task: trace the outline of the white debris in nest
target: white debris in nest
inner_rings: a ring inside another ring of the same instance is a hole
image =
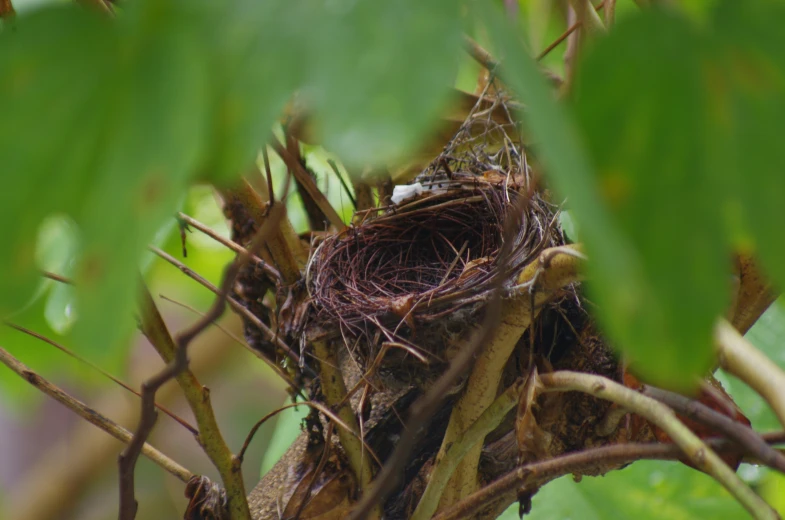
[[[425,190],[420,181],[415,183],[406,185],[398,185],[394,186],[391,198],[391,202],[396,205],[400,203],[423,193]]]

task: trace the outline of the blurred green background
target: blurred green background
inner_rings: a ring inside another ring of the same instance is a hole
[[[607,291],[606,323],[612,331],[615,318],[619,345],[665,360],[651,365],[662,374],[697,371],[710,352],[711,328],[680,311],[673,301],[690,308],[685,293],[699,301],[689,310],[701,313],[710,326],[724,301],[716,296],[726,294],[724,256],[729,241],[736,247],[769,247],[771,276],[782,276],[782,62],[766,69],[762,80],[742,67],[740,87],[697,74],[711,70],[711,54],[697,54],[697,47],[726,52],[711,32],[703,33],[675,17],[639,18],[601,43],[581,84],[588,101],[576,102],[575,128],[551,100],[551,91],[539,89],[532,63],[519,59],[523,50],[534,56],[565,29],[548,0],[520,1],[515,21],[520,34],[528,30],[526,50],[505,32],[480,30],[472,36],[491,49],[506,49],[510,84],[525,101],[540,100],[526,111],[544,161],[561,193],[570,195],[571,208],[588,244],[619,247],[597,247],[594,278],[612,280],[594,290]],[[442,12],[411,8],[410,12],[382,3],[357,3],[363,6],[347,20],[367,22],[378,47],[365,64],[367,84],[355,79],[356,58],[366,57],[363,37],[327,26],[329,45],[299,67],[306,68],[323,89],[314,99],[320,105],[330,150],[343,152],[339,158],[356,161],[383,161],[412,150],[444,106],[448,84],[473,92],[480,66],[459,53],[461,24],[472,16],[439,4],[452,18],[435,16]],[[13,520],[115,519],[117,507],[116,455],[122,447],[0,366],[0,518]],[[534,498],[533,519],[739,518],[745,515],[739,505],[708,477],[677,463],[641,462],[602,478],[585,478],[580,484],[565,477],[547,486]],[[99,332],[86,337],[72,334],[80,312],[72,288],[49,280],[38,282],[38,273],[26,272],[38,286],[25,305],[7,319],[56,340],[135,387],[162,366],[155,353],[135,330],[131,298],[119,297],[110,308],[103,299],[89,300],[97,309],[82,326]],[[174,126],[193,140],[183,139],[188,146],[172,146],[171,172],[187,173],[183,180],[203,179],[183,165],[193,165],[191,145],[205,145],[210,181],[223,181],[236,174],[244,147],[255,150],[292,87],[301,86],[301,69],[275,77],[277,60],[270,70],[220,47],[214,56],[238,58],[224,72],[247,72],[240,93],[232,90],[213,108],[227,126],[208,138]],[[286,401],[282,384],[233,338],[242,336],[239,320],[229,313],[193,345],[193,368],[200,380],[211,388],[216,414],[230,448],[237,451],[254,422]],[[40,167],[41,182],[81,194],[91,192],[110,216],[137,173],[134,158],[145,168],[157,165],[165,146],[149,135],[167,138],[177,145],[180,135],[150,134],[159,119],[116,107],[111,96],[93,100],[78,88],[65,92],[81,103],[104,103],[99,106],[126,117],[136,141],[126,140],[123,126],[113,136],[112,151],[122,159],[106,163],[115,168],[105,178],[78,177],[85,172],[69,162],[83,159],[77,152],[61,157],[47,146],[49,113],[27,118],[28,107],[3,106],[24,121],[35,138],[22,143],[52,160],[31,163]],[[146,242],[149,229],[122,220],[133,213],[121,213],[118,219],[84,218],[82,207],[51,209],[60,192],[44,193],[25,175],[3,178],[41,195],[41,199],[16,199],[12,189],[0,193],[0,201],[20,211],[2,215],[3,231],[20,235],[19,244],[34,243],[36,267],[69,276],[78,274],[76,256],[84,237],[110,247],[116,230],[127,224],[142,235],[130,238]],[[49,380],[129,428],[136,424],[137,400],[96,372],[28,335],[0,326],[0,345]],[[132,294],[135,271],[140,268],[169,326],[175,332],[197,319],[196,314],[169,299],[204,311],[213,295],[148,252],[137,267],[137,257],[115,252],[109,257],[127,269],[107,278],[126,293]],[[153,2],[140,2],[145,20],[124,25],[124,36],[141,57],[165,40],[169,57],[188,56],[182,71],[200,77],[200,63],[181,43],[199,41],[194,35],[156,10]],[[184,511],[183,485],[144,459],[140,459],[136,485],[142,519],[175,518]],[[296,410],[280,415],[261,428],[242,468],[249,490],[300,430]],[[188,432],[163,414],[150,442],[194,472],[216,477],[215,471]],[[151,209],[167,217],[173,205],[213,228],[227,234],[214,192],[206,185],[192,185],[185,193],[172,188],[169,198]],[[187,235],[188,256],[182,262],[215,284],[231,255],[219,245],[195,231]],[[781,366],[785,366],[785,312],[781,303],[774,306],[747,336]],[[779,429],[771,410],[750,389],[730,378],[719,375],[725,386],[759,431]],[[306,147],[305,156],[318,175],[318,185],[347,220],[352,207],[325,163],[329,155],[320,147]],[[746,465],[739,470],[743,478],[785,514],[785,478],[772,472]],[[170,96],[166,101],[182,101],[182,94],[194,95],[200,110],[209,103],[168,62],[156,62],[152,72],[170,73],[180,90],[152,74],[152,91],[159,88]],[[152,241],[177,258],[183,257],[178,229],[172,217],[158,230]],[[760,20],[738,25],[737,43],[783,53],[780,37],[769,42],[750,41],[766,31],[749,31]],[[679,3],[698,28],[706,27],[713,5],[734,3],[692,0]],[[31,62],[3,55],[19,67],[15,79],[51,57],[45,41],[40,55],[35,54],[38,41],[28,33]],[[158,401],[190,421],[188,410],[175,387],[163,389]],[[298,232],[307,228],[298,196],[290,200],[290,216]],[[736,12],[724,10],[716,18],[722,34],[732,34]],[[723,118],[739,107],[721,96],[737,87],[745,96],[731,99],[742,107],[735,126]],[[716,109],[703,114],[693,102],[709,91],[729,106],[708,104],[704,109]],[[257,27],[227,22],[239,43],[257,42],[254,38],[242,39]],[[181,111],[162,119],[176,125],[191,120],[190,104],[177,104]],[[613,208],[607,186],[621,180],[625,204]],[[727,235],[693,251],[686,247],[721,227]],[[557,73],[563,73],[563,49],[550,54],[542,63]],[[141,80],[147,70],[145,60],[132,61],[126,80]],[[639,12],[632,0],[619,2],[617,19],[622,20]],[[20,17],[49,0],[15,0]],[[399,22],[422,39],[401,39],[405,49],[397,49]],[[683,63],[687,77],[676,83],[668,72],[672,63]],[[116,65],[117,57],[97,48],[95,63]],[[734,183],[743,177],[751,187],[745,197],[722,198],[741,191]],[[38,85],[57,108],[58,85]],[[323,28],[303,10],[303,25],[309,31]],[[119,97],[133,107],[137,92],[131,87]],[[13,125],[0,126],[0,138],[17,136]],[[378,13],[403,17],[386,24],[374,19]],[[444,25],[420,26],[417,14]],[[273,156],[273,168],[279,181],[284,167]],[[95,124],[90,138],[104,138],[102,126]],[[111,297],[113,287],[98,287],[101,298]],[[74,42],[76,52],[88,48],[91,40]],[[628,319],[641,317],[640,327],[628,327]],[[633,127],[617,134],[617,123],[628,123]],[[647,330],[666,330],[664,338],[647,334]],[[260,46],[278,41],[263,33]],[[157,24],[159,15],[179,31]],[[674,37],[657,38],[661,26]],[[85,231],[75,219],[96,226]],[[16,156],[24,164],[34,153]],[[38,19],[40,32],[50,21]],[[97,116],[93,113],[84,122],[87,127]],[[182,8],[185,3],[160,4]],[[505,518],[516,518],[516,507]],[[673,294],[657,293],[664,286]]]

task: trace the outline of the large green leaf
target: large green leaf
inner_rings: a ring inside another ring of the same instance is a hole
[[[684,388],[712,365],[712,325],[729,300],[729,244],[759,251],[770,274],[783,284],[785,248],[779,238],[785,214],[785,149],[777,141],[785,131],[785,37],[777,25],[785,8],[766,2],[741,3],[728,1],[718,5],[713,24],[707,15],[700,30],[680,14],[652,9],[624,18],[610,34],[587,49],[578,73],[573,103],[575,122],[551,98],[542,79],[510,27],[491,12],[485,15],[503,57],[505,78],[526,105],[525,118],[555,189],[566,198],[580,227],[588,252],[589,295],[598,305],[598,316],[610,339],[626,353],[635,370],[651,383]]]
[[[536,150],[548,170],[550,180],[558,192],[569,199],[570,207],[574,212],[589,253],[590,287],[594,296],[600,302],[599,315],[612,339],[625,349],[633,349],[645,359],[655,358],[655,363],[646,365],[647,375],[663,384],[678,385],[690,380],[690,376],[707,364],[708,344],[701,350],[691,345],[683,352],[678,352],[678,337],[663,345],[643,336],[645,331],[654,330],[657,339],[674,332],[672,325],[665,331],[656,330],[666,318],[667,309],[661,309],[652,281],[647,277],[646,266],[630,237],[625,235],[625,228],[602,202],[601,189],[591,160],[578,128],[564,107],[555,101],[550,88],[512,28],[495,10],[480,8],[478,14],[484,18],[496,46],[502,53],[504,79],[516,92],[525,105],[524,120],[534,137]]]
[[[358,0],[348,10],[345,4],[338,2],[327,4],[311,29],[316,37],[312,41],[309,84],[304,94],[315,100],[321,115],[321,131],[325,147],[338,154],[344,162],[355,164],[384,164],[417,147],[437,120],[449,96],[449,88],[457,72],[460,52],[460,33],[459,4],[450,0],[381,2],[373,0]]]
[[[722,182],[707,155],[708,114],[703,100],[705,95],[701,72],[703,40],[686,20],[665,12],[651,11],[625,21],[597,45],[581,65],[574,105],[595,168],[593,181],[599,188],[602,203],[611,213],[624,242],[635,252],[635,259],[645,279],[637,294],[622,306],[617,294],[626,281],[607,269],[609,252],[590,243],[591,294],[602,310],[603,323],[630,356],[635,370],[652,382],[669,385],[682,385],[709,368],[712,358],[712,324],[726,307],[729,293],[727,274],[729,269],[721,216]],[[569,189],[570,200],[583,195]]]
[[[80,252],[75,274],[78,312],[81,317],[74,330],[77,343],[86,350],[105,351],[126,337],[132,326],[140,253],[175,206],[202,153],[206,135],[207,77],[200,40],[176,1],[134,3],[115,24],[86,13],[76,7],[48,9],[19,20],[15,31],[4,32],[0,44],[0,67],[7,75],[0,88],[0,162],[3,171],[2,222],[6,243],[2,253],[2,306],[4,315],[28,299],[39,275],[32,260],[37,229],[43,218],[53,212],[67,213],[80,228]]]
[[[785,3],[756,0],[742,3],[724,0],[716,11],[714,51],[708,55],[702,68],[711,118],[712,156],[716,158],[718,176],[730,179],[728,215],[733,231],[740,232],[735,238],[739,247],[752,249],[759,253],[765,269],[781,288],[785,287],[785,243],[782,239],[782,230],[785,223],[785,146],[781,143],[785,132],[785,35],[781,23],[785,18]]]

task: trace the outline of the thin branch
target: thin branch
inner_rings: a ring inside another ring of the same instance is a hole
[[[233,241],[222,236],[208,226],[189,216],[181,212],[177,216],[189,225],[195,228],[228,248],[238,254],[248,254],[257,267],[261,269],[275,281],[281,281],[281,275],[276,268],[265,261],[255,254],[250,254],[247,249]]]
[[[499,63],[489,52],[482,47],[474,40],[464,34],[464,45],[470,56],[487,70],[492,73],[498,67]]]
[[[722,433],[737,443],[745,452],[755,457],[766,465],[785,473],[785,456],[770,447],[761,436],[749,427],[728,417],[714,410],[700,402],[675,393],[646,385],[643,386],[641,393],[665,404],[684,416],[709,426],[718,433]]]
[[[97,371],[121,387],[139,397],[141,397],[140,393],[122,381],[116,378],[98,366],[77,355],[68,349],[53,340],[31,330],[26,328],[6,321],[6,325],[18,331],[45,342],[63,352],[69,356]],[[196,429],[186,421],[164,407],[156,403],[154,406],[163,412],[187,429],[194,435],[198,433]]]
[[[0,361],[36,388],[57,401],[84,419],[115,438],[127,444],[132,440],[132,433],[97,411],[71,396],[58,387],[52,384],[16,359],[8,352],[0,347]],[[195,475],[147,443],[141,447],[141,453],[165,470],[186,483]]]
[[[337,165],[334,160],[328,159],[328,163],[334,173],[338,179],[344,191],[349,198],[352,204],[356,210],[359,210],[357,200],[353,194],[351,190],[344,179]],[[369,208],[362,208],[363,210]]]
[[[590,449],[524,465],[517,468],[448,509],[435,516],[432,520],[457,520],[467,518],[480,511],[487,505],[516,490],[523,488],[532,490],[547,482],[563,475],[574,473],[580,474],[581,470],[588,467],[595,468],[600,464],[609,466],[625,464],[639,460],[675,460],[684,455],[679,447],[671,444],[649,443],[651,444],[617,444]],[[721,453],[731,453],[739,448],[724,439],[708,439],[707,444]],[[785,438],[785,432],[777,432],[772,434],[763,434],[766,440],[773,443],[780,442]]]
[[[765,355],[758,350],[734,328],[723,319],[715,329],[716,346],[719,363],[723,369],[739,378],[751,387],[765,399],[773,409],[781,424],[785,425],[785,373]]]
[[[525,381],[521,380],[511,386],[497,398],[469,428],[454,441],[442,458],[437,457],[429,477],[427,486],[412,516],[412,520],[426,520],[432,517],[438,506],[442,493],[455,469],[472,447],[482,442],[487,435],[499,426],[506,415],[518,402]]]
[[[257,231],[247,250],[239,254],[225,270],[221,285],[209,310],[191,326],[179,333],[176,339],[172,338],[148,290],[144,286],[141,292],[141,316],[142,330],[167,364],[165,368],[142,385],[142,408],[140,420],[132,441],[118,458],[120,477],[120,520],[134,520],[137,505],[134,495],[134,474],[135,464],[144,441],[150,433],[156,421],[156,412],[153,406],[156,391],[166,382],[174,378],[178,381],[195,416],[199,427],[199,442],[221,476],[227,495],[231,517],[236,520],[251,520],[239,460],[231,453],[222,436],[210,404],[209,390],[201,385],[188,367],[187,347],[193,340],[223,314],[237,274],[249,263],[251,256],[267,239],[269,234],[276,230],[285,211],[283,204],[273,204],[264,223]]]
[[[290,172],[305,190],[318,206],[330,223],[339,231],[345,230],[346,225],[324,195],[319,189],[313,179],[295,157],[274,138],[272,145],[273,148],[286,164]]]
[[[235,311],[253,323],[265,336],[268,340],[272,342],[294,360],[299,363],[300,356],[297,352],[293,350],[281,340],[279,336],[238,301],[232,297],[228,297],[227,302]],[[149,246],[149,250],[179,269],[182,272],[212,292],[218,294],[218,288],[173,257],[165,252],[154,246]],[[254,349],[249,349],[252,353],[264,361],[273,369],[279,372],[280,368]]]
[[[281,207],[284,214],[279,220],[277,229],[272,232],[266,241],[266,246],[285,284],[293,284],[301,278],[300,266],[305,263],[307,254],[289,221],[285,216],[285,204],[277,204],[276,207]],[[254,230],[264,225],[270,218],[270,207],[247,181],[243,179],[239,187],[234,189],[221,191],[228,206],[238,205],[246,212],[255,225]],[[282,200],[286,198],[289,183],[287,182]]]
[[[540,308],[564,287],[580,279],[579,269],[583,262],[583,256],[577,246],[560,246],[545,250],[519,274],[512,292],[523,291],[507,301],[500,311],[499,323],[484,343],[484,347],[473,363],[472,369],[462,395],[453,408],[438,456],[443,458],[449,448],[491,404],[495,398],[504,367],[518,341],[538,314]],[[449,485],[445,488],[442,505],[450,505],[478,487],[477,472],[482,447],[481,443],[473,446],[453,475]]]
[[[381,467],[381,461],[368,444],[363,440],[361,436],[332,411],[327,407],[320,403],[313,401],[300,401],[282,406],[266,415],[253,426],[246,437],[245,441],[237,457],[238,459],[243,460],[245,453],[258,430],[266,421],[284,410],[302,405],[311,407],[317,410],[329,418],[331,422],[336,424],[358,439],[366,450]]]
[[[709,474],[724,486],[756,519],[775,519],[779,518],[776,512],[741,480],[736,473],[732,470],[686,426],[678,419],[672,409],[657,401],[611,380],[597,375],[574,372],[563,371],[541,375],[540,379],[545,387],[544,391],[580,391],[601,398],[609,400],[645,418],[665,431],[680,448],[695,467]]]
[[[42,271],[42,275],[45,277],[58,282],[70,285],[73,285],[73,281],[61,275],[60,275],[46,271]]]
[[[363,490],[368,490],[373,474],[369,459],[366,455],[362,443],[357,440],[359,436],[359,424],[357,418],[345,399],[347,392],[341,371],[337,366],[334,354],[328,347],[326,340],[320,339],[312,343],[313,352],[315,357],[320,360],[320,374],[321,388],[327,403],[332,407],[337,407],[336,412],[343,422],[347,424],[356,435],[350,435],[344,428],[338,431],[339,440],[346,454],[359,486]],[[381,518],[381,508],[379,503],[363,518]]]
[[[616,0],[605,0],[605,4],[606,6],[604,14],[605,18],[605,25],[609,30],[615,23]],[[596,9],[599,10],[599,8]]]
[[[595,37],[598,35],[604,34],[606,31],[605,27],[595,8],[592,4],[590,0],[569,0],[575,10],[578,20],[584,23],[586,30],[586,34],[591,37]]]
[[[291,387],[290,388],[297,391],[297,386],[292,379],[290,375],[285,372],[282,368],[267,358],[263,353],[249,345],[246,341],[229,331],[218,322],[214,322],[213,325],[256,357],[260,359]],[[186,309],[200,316],[204,316],[204,313],[182,302],[177,301],[162,294],[158,294],[160,298]]]

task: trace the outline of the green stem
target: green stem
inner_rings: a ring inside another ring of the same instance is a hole
[[[780,516],[729,468],[716,453],[679,420],[672,409],[657,401],[611,380],[597,375],[564,371],[539,376],[546,392],[561,391],[580,391],[615,403],[655,424],[668,434],[675,444],[679,446],[694,466],[708,474],[723,485],[748,511],[755,519],[777,520]]]

